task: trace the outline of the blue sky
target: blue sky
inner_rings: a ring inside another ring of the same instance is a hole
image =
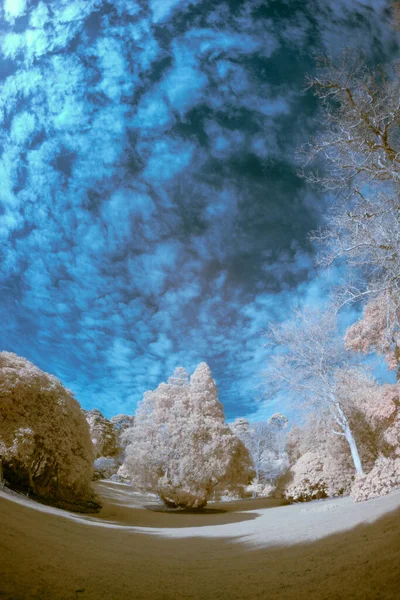
[[[318,126],[318,105],[304,90],[305,75],[314,69],[314,55],[325,53],[336,56],[348,42],[366,53],[371,62],[388,62],[397,52],[396,38],[389,26],[388,3],[378,0],[282,0],[252,1],[152,0],[134,3],[130,0],[5,0],[0,8],[1,80],[0,94],[1,142],[0,185],[1,348],[19,353],[60,378],[86,408],[97,407],[108,416],[122,412],[132,413],[145,390],[154,388],[180,364],[192,371],[201,360],[208,362],[217,381],[228,418],[268,413],[259,404],[261,376],[267,358],[262,335],[270,320],[288,316],[291,305],[302,299],[317,303],[324,299],[326,276],[316,278],[307,231],[320,223],[330,199],[318,197],[297,175],[293,152]]]

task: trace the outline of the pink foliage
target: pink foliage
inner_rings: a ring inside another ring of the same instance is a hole
[[[323,475],[323,463],[320,456],[316,453],[312,452],[308,452],[302,455],[291,469],[293,476],[292,482],[287,487],[285,491],[286,498],[292,501],[306,501],[328,497],[327,496],[326,486]]]
[[[317,452],[307,452],[294,464],[291,470],[293,478],[285,491],[286,498],[292,501],[305,501],[348,494],[351,486],[354,470],[349,467],[348,462],[339,456],[324,456]]]
[[[363,312],[363,317],[350,327],[347,331],[345,339],[346,348],[367,354],[374,350],[379,354],[384,356],[387,362],[389,369],[395,370],[398,366],[399,360],[398,351],[398,347],[400,343],[396,329],[397,319],[397,312],[390,299],[386,295],[382,295],[367,303]]]
[[[337,496],[350,493],[355,471],[352,462],[349,447],[342,436],[337,436],[330,432],[323,420],[311,418],[305,428],[293,428],[289,440],[288,454],[293,463],[290,470],[291,480],[284,490],[283,495],[291,501],[307,501],[321,498]]]
[[[399,384],[395,384],[393,385],[386,385],[382,386],[382,396],[388,407],[388,412],[391,408],[390,414],[383,419],[382,418],[383,426],[382,438],[384,442],[390,449],[390,455],[396,457],[400,456],[400,393]]]
[[[362,370],[356,369],[347,369],[338,373],[336,377],[338,393],[342,399],[342,403],[349,415],[355,410],[361,412],[371,427],[374,428],[383,424],[393,417],[396,412],[399,401],[399,389],[397,385],[379,385],[375,379]]]
[[[363,501],[388,494],[392,491],[400,487],[400,459],[392,459],[381,456],[377,460],[372,470],[366,475],[356,478],[351,491],[351,495],[355,501]]]

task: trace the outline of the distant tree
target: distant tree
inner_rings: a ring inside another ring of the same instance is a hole
[[[161,383],[155,391],[146,392],[138,408],[133,429],[132,442],[126,450],[126,457],[122,470],[129,475],[135,485],[144,490],[157,493],[166,506],[200,508],[205,506],[209,498],[217,486],[234,489],[248,483],[251,464],[249,454],[240,440],[234,435],[226,424],[222,406],[218,400],[218,391],[209,367],[201,362],[189,380],[187,372],[181,367],[177,369],[167,383]]]
[[[276,479],[287,467],[287,458],[285,450],[285,436],[288,420],[286,417],[280,414],[275,414],[266,422],[255,422],[249,423],[245,418],[239,418],[230,425],[233,432],[243,443],[249,451],[252,461],[255,473],[255,477],[252,483],[253,496],[256,497],[258,493],[265,488],[266,483],[270,483]]]
[[[64,388],[58,379],[42,371],[25,359],[8,352],[0,352],[0,461],[3,465],[5,474],[8,480],[28,489],[38,496],[65,500],[71,503],[76,503],[91,496],[90,483],[92,473],[93,451],[87,424],[78,402],[74,398],[71,392]]]
[[[94,462],[94,479],[108,479],[117,472],[118,468],[118,464],[116,458],[106,457],[98,457]]]
[[[286,447],[288,432],[289,421],[287,417],[280,413],[275,413],[268,419],[268,426],[272,440],[272,452],[276,462],[275,469],[270,470],[270,479],[274,479],[280,475],[287,466],[287,458]]]
[[[116,432],[113,423],[108,419],[97,409],[93,409],[85,412],[86,420],[89,426],[91,439],[95,449],[95,458],[106,457],[117,457],[121,451],[118,445]]]
[[[315,414],[330,414],[326,425],[334,434],[345,438],[349,446],[356,473],[363,473],[362,465],[356,441],[341,396],[338,392],[338,382],[337,377],[339,370],[348,368],[349,356],[344,347],[343,341],[337,331],[337,314],[334,305],[322,310],[312,309],[295,310],[292,317],[283,323],[271,324],[268,335],[270,345],[273,350],[266,376],[267,382],[274,392],[284,392],[294,405],[302,405]]]
[[[275,413],[269,418],[268,423],[271,430],[271,431],[280,432],[285,431],[289,423],[289,422],[288,418],[284,415],[280,413]]]
[[[245,418],[244,417],[240,417],[231,423],[230,427],[232,431],[237,437],[243,441],[249,435],[250,425],[249,421]]]
[[[122,414],[118,414],[118,415],[112,417],[111,420],[112,425],[113,424],[114,428],[117,433],[121,433],[123,431],[128,428],[133,427],[134,423],[135,417],[131,415]]]
[[[132,429],[134,425],[135,417],[131,415],[120,414],[111,418],[111,422],[114,428],[117,440],[117,444],[120,449],[124,451],[130,442],[130,437],[129,433]]]

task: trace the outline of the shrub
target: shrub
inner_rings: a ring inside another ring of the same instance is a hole
[[[291,471],[292,478],[284,491],[284,495],[289,501],[296,502],[303,502],[312,500],[338,496],[350,493],[351,486],[353,478],[353,470],[346,465],[346,461],[340,459],[344,457],[324,456],[318,453],[309,451],[299,458],[296,463],[292,466]]]
[[[392,459],[381,456],[377,460],[372,470],[366,475],[360,477],[356,477],[356,479],[351,490],[351,495],[356,502],[363,501],[388,494],[392,491],[400,487],[400,459]]]
[[[21,488],[28,489],[36,496],[75,504],[91,498],[90,482],[92,473],[93,449],[87,424],[80,406],[71,393],[63,387],[59,380],[39,369],[27,360],[9,352],[0,352],[0,461],[4,466],[4,473],[8,481]]]

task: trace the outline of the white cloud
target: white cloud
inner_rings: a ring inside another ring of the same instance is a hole
[[[148,154],[147,163],[142,176],[151,183],[157,181],[166,181],[172,179],[189,166],[193,158],[195,148],[194,144],[177,139],[163,137],[163,139],[152,141],[150,145],[142,146],[144,151],[143,154]]]
[[[25,143],[31,136],[35,130],[35,118],[33,114],[29,112],[25,111],[17,114],[13,119],[11,126],[11,138],[19,145]]]
[[[32,28],[36,28],[40,29],[44,27],[44,25],[48,22],[49,18],[49,13],[47,5],[41,0],[38,5],[31,11],[30,18],[30,24]]]
[[[173,43],[174,65],[166,74],[161,87],[165,92],[172,107],[182,115],[186,112],[201,99],[202,91],[208,83],[207,77],[201,68],[190,47],[187,43]]]
[[[21,16],[26,12],[27,2],[26,0],[4,0],[4,9],[5,17],[7,21],[12,23],[15,19]]]
[[[173,12],[179,10],[184,10],[190,5],[196,4],[200,0],[150,0],[150,5],[152,12],[154,22],[157,23],[164,20],[168,17],[170,17]]]

